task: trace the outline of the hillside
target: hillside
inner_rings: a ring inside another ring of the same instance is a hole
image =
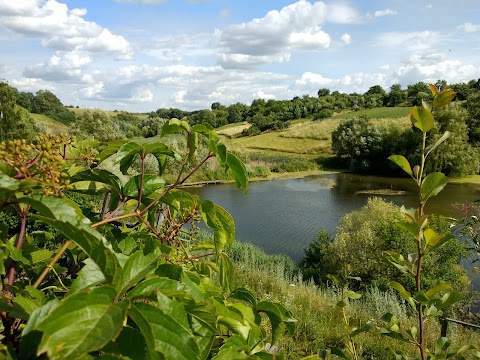
[[[82,108],[67,108],[67,109],[75,114],[75,115],[80,116],[87,111],[90,111],[99,110],[107,114],[112,117],[113,117],[117,115],[122,112],[120,111],[112,111],[96,109]],[[135,113],[130,113],[133,115],[137,117],[138,119],[143,120],[148,119],[148,115],[147,114]]]
[[[47,132],[55,134],[66,133],[68,132],[68,126],[65,125],[43,114],[37,114],[31,113],[32,117],[46,127],[47,131]]]

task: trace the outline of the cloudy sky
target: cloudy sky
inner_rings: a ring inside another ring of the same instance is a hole
[[[480,78],[480,3],[476,0],[439,1],[423,0],[354,0],[349,1],[265,0],[0,0],[0,78],[23,91],[51,90],[66,104],[105,109],[123,109],[133,111],[151,111],[161,107],[176,107],[186,110],[207,108],[216,101],[226,105],[237,102],[249,104],[254,98],[287,99],[305,94],[314,95],[322,87],[345,92],[364,92],[377,83],[387,90],[395,82],[404,86],[420,81],[434,81],[444,79],[451,83]]]

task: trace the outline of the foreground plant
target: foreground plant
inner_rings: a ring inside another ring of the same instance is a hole
[[[67,155],[76,151],[70,142],[52,137],[51,141],[34,144],[18,141],[1,149],[0,196],[2,209],[15,211],[21,218],[19,231],[3,232],[0,244],[0,271],[3,295],[0,301],[1,331],[0,358],[17,359],[89,359],[95,357],[110,359],[272,359],[278,357],[265,351],[267,340],[274,344],[284,330],[293,331],[295,321],[287,309],[281,304],[258,300],[252,292],[243,288],[235,288],[232,262],[226,252],[234,240],[234,222],[226,209],[179,189],[208,159],[215,158],[220,166],[230,170],[238,187],[247,190],[246,168],[221,142],[211,127],[202,125],[189,126],[187,122],[174,119],[163,127],[162,136],[186,136],[187,149],[183,158],[163,143],[116,142],[104,147],[96,159],[82,168],[78,161],[91,159],[91,152],[75,158]],[[69,189],[82,193],[105,196],[103,209],[99,213],[90,207],[83,212],[77,204],[61,195]],[[184,225],[194,225],[199,217],[213,230],[213,240],[197,242]],[[208,155],[186,173],[187,164],[192,160],[201,136],[208,147]],[[180,161],[180,170],[175,181],[168,185],[161,177],[168,165],[170,161]],[[146,157],[154,157],[158,163],[158,174],[145,174]],[[139,174],[129,175],[137,158],[142,168]],[[32,220],[45,224],[30,232],[27,222]],[[269,319],[271,337],[261,325],[263,317]],[[117,171],[129,176],[125,182],[121,180]]]
[[[435,172],[425,175],[425,166],[429,155],[450,136],[450,132],[446,132],[427,147],[427,134],[435,126],[434,115],[436,110],[450,103],[455,97],[455,92],[448,87],[444,87],[441,91],[434,85],[429,84],[433,95],[433,102],[422,101],[422,106],[416,106],[412,108],[409,114],[412,125],[422,132],[422,140],[420,158],[420,163],[412,167],[406,158],[400,155],[393,155],[388,158],[399,166],[416,182],[419,198],[419,206],[415,209],[406,209],[402,207],[403,221],[396,223],[399,227],[411,234],[412,240],[416,242],[417,251],[406,258],[400,254],[393,251],[385,251],[389,261],[398,269],[413,278],[416,290],[413,294],[406,290],[404,285],[394,281],[390,283],[407,302],[417,314],[418,324],[407,329],[402,329],[397,318],[391,314],[385,314],[382,319],[389,325],[380,331],[388,336],[413,345],[417,347],[422,360],[428,359],[463,358],[465,353],[474,350],[474,346],[468,345],[455,349],[450,349],[450,342],[446,337],[439,338],[433,350],[426,345],[427,324],[430,318],[441,316],[446,309],[463,299],[462,294],[451,290],[451,285],[440,281],[430,289],[422,289],[422,275],[426,270],[422,268],[425,258],[453,239],[452,234],[437,234],[429,225],[429,218],[424,211],[425,205],[430,198],[440,193],[449,180],[443,173]],[[406,354],[394,352],[397,359],[410,359]],[[470,355],[480,357],[480,352],[474,351]]]

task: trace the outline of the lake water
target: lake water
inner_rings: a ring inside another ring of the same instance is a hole
[[[303,256],[303,249],[314,240],[319,229],[325,227],[332,235],[342,215],[365,206],[369,195],[358,194],[358,191],[382,189],[403,190],[406,194],[395,196],[381,196],[386,200],[408,207],[415,207],[418,201],[413,180],[405,178],[386,178],[348,174],[333,174],[296,179],[251,182],[246,196],[232,184],[222,184],[193,189],[190,190],[200,195],[202,199],[207,199],[222,206],[233,216],[236,226],[236,237],[239,241],[253,243],[271,254],[286,254],[298,262]],[[450,204],[480,199],[479,186],[449,184],[438,196],[431,199],[427,205],[426,212],[455,217],[461,216]]]

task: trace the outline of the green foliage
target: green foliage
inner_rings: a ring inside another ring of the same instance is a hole
[[[93,135],[97,141],[104,142],[108,142],[117,140],[125,137],[120,128],[119,123],[115,121],[105,112],[97,110],[91,111],[90,110],[85,112],[80,116],[79,116],[72,126],[71,130],[72,134],[82,138],[85,138]]]
[[[187,139],[187,151],[180,155],[162,143],[141,144],[133,142],[114,142],[104,147],[93,162],[92,151],[82,154],[68,138],[47,137],[37,147],[22,140],[3,145],[0,190],[4,207],[16,207],[20,220],[20,229],[0,242],[0,272],[3,296],[0,302],[2,339],[0,354],[28,359],[40,357],[51,359],[107,358],[170,359],[245,358],[250,355],[264,359],[275,359],[274,355],[265,352],[267,341],[275,343],[284,331],[294,332],[295,320],[283,305],[260,299],[248,289],[235,289],[232,261],[226,251],[232,246],[235,228],[232,217],[220,206],[177,189],[208,159],[215,157],[219,165],[230,170],[239,188],[247,192],[247,170],[236,156],[228,151],[210,127],[202,125],[189,126],[185,121],[172,120],[163,126],[162,134],[179,134]],[[103,210],[99,213],[83,202],[85,215],[76,203],[61,195],[63,191],[72,189],[77,192],[101,196],[106,193]],[[58,235],[55,242],[44,232],[28,231],[26,218],[32,214],[38,220],[50,226]],[[206,156],[190,171],[186,172],[185,165],[196,151],[199,137],[205,138],[208,148]],[[168,183],[161,177],[165,169],[167,156],[181,163],[176,181]],[[195,225],[201,218],[213,232],[213,238],[200,240],[195,239]],[[125,174],[130,173],[137,158],[141,162],[140,172],[123,181],[112,170],[112,164]],[[158,161],[158,172],[154,175],[145,174],[144,160],[151,155]],[[263,316],[268,320],[270,333],[265,332]],[[181,228],[185,227],[193,227],[193,233]],[[45,239],[51,243],[44,247]]]
[[[33,140],[36,136],[41,134],[39,127],[35,123],[30,114],[26,109],[16,104],[16,97],[15,99],[16,90],[4,82],[0,82],[0,141],[5,141],[15,139],[22,139]]]
[[[403,220],[397,222],[397,226],[407,232],[412,242],[417,247],[415,253],[410,255],[406,258],[397,252],[388,250],[385,253],[392,265],[413,280],[415,285],[414,291],[408,291],[399,281],[391,281],[390,286],[398,291],[399,295],[405,300],[417,314],[417,326],[402,327],[397,318],[389,312],[382,317],[386,326],[380,330],[385,335],[403,342],[409,343],[417,347],[422,360],[452,357],[476,348],[471,345],[466,345],[458,349],[449,349],[451,342],[445,338],[439,338],[433,352],[426,342],[427,327],[427,319],[441,316],[453,305],[464,298],[462,294],[452,290],[451,285],[439,280],[426,291],[422,280],[429,269],[427,261],[432,259],[432,254],[438,253],[439,249],[446,246],[454,237],[449,233],[439,233],[433,228],[429,216],[424,214],[424,207],[429,198],[438,194],[444,187],[448,180],[443,173],[435,172],[426,175],[426,161],[433,149],[441,145],[449,136],[448,131],[430,146],[426,146],[427,134],[435,127],[435,116],[440,108],[450,103],[456,95],[448,86],[439,87],[429,84],[433,97],[433,102],[422,101],[422,107],[416,106],[410,110],[410,119],[412,124],[422,132],[422,142],[420,158],[420,163],[412,168],[402,156],[393,156],[389,158],[415,180],[417,185],[419,204],[417,209],[402,209]],[[404,353],[392,350],[397,359],[409,359]],[[480,356],[477,350],[473,355]]]
[[[35,95],[32,101],[31,108],[31,112],[45,115],[66,125],[70,125],[75,119],[75,115],[70,111],[64,107],[60,100],[53,93],[48,90],[39,90]]]

